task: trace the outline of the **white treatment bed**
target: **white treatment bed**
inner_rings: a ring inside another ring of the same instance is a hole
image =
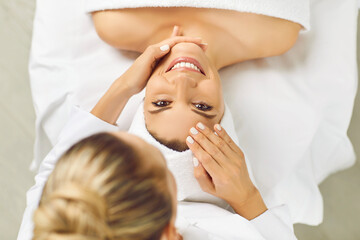
[[[302,32],[294,48],[282,56],[240,63],[226,68],[220,71],[226,100],[232,111],[240,144],[251,163],[256,182],[266,202],[269,207],[285,203],[289,206],[293,222],[315,225],[321,223],[323,206],[321,195],[317,185],[330,174],[351,166],[355,160],[353,148],[347,136],[347,131],[352,114],[354,98],[357,90],[356,31],[358,9],[356,0],[310,0],[311,31]],[[122,74],[132,63],[137,55],[132,53],[116,50],[100,40],[95,31],[90,15],[85,12],[84,0],[74,1],[37,0],[36,10],[29,68],[33,100],[37,118],[36,123],[36,138],[34,150],[34,160],[30,168],[35,171],[42,160],[56,142],[60,131],[68,119],[70,108],[74,104],[89,111],[114,80]],[[141,93],[131,99],[117,123],[122,129],[127,130],[141,98]]]

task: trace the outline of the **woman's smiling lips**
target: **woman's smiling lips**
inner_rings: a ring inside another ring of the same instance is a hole
[[[170,64],[166,72],[171,71],[174,66],[179,63],[184,62],[192,64],[198,68],[203,75],[206,75],[201,65],[196,59],[189,57],[180,57],[175,59],[170,63]],[[180,71],[185,69],[190,71],[199,72],[199,71],[188,66],[181,66],[174,69],[172,70],[180,70]]]

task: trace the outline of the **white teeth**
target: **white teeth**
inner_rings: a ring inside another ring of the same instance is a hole
[[[188,62],[181,62],[176,64],[170,69],[172,70],[177,68],[184,67],[191,68],[197,70],[199,72],[201,72],[199,68],[193,64]]]

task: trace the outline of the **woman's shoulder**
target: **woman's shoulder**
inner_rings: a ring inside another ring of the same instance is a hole
[[[101,39],[115,48],[139,52],[143,52],[147,46],[159,42],[168,37],[171,33],[174,25],[180,25],[184,35],[203,37],[210,45],[214,45],[218,44],[224,56],[224,66],[251,59],[259,58],[283,54],[291,48],[297,40],[301,25],[291,21],[259,14],[220,9],[205,9],[193,8],[173,7],[171,8],[152,8],[118,9],[93,12],[92,15],[95,27],[98,34]],[[227,50],[223,48],[228,48],[230,54],[224,54]],[[246,55],[244,56],[244,48],[246,48]],[[238,53],[236,49],[242,49]]]

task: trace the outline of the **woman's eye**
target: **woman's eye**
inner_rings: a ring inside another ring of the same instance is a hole
[[[198,109],[202,111],[210,111],[213,107],[202,103],[198,103],[193,105]]]
[[[161,101],[152,102],[153,105],[157,107],[164,107],[168,106],[171,102],[170,101],[160,100]]]

